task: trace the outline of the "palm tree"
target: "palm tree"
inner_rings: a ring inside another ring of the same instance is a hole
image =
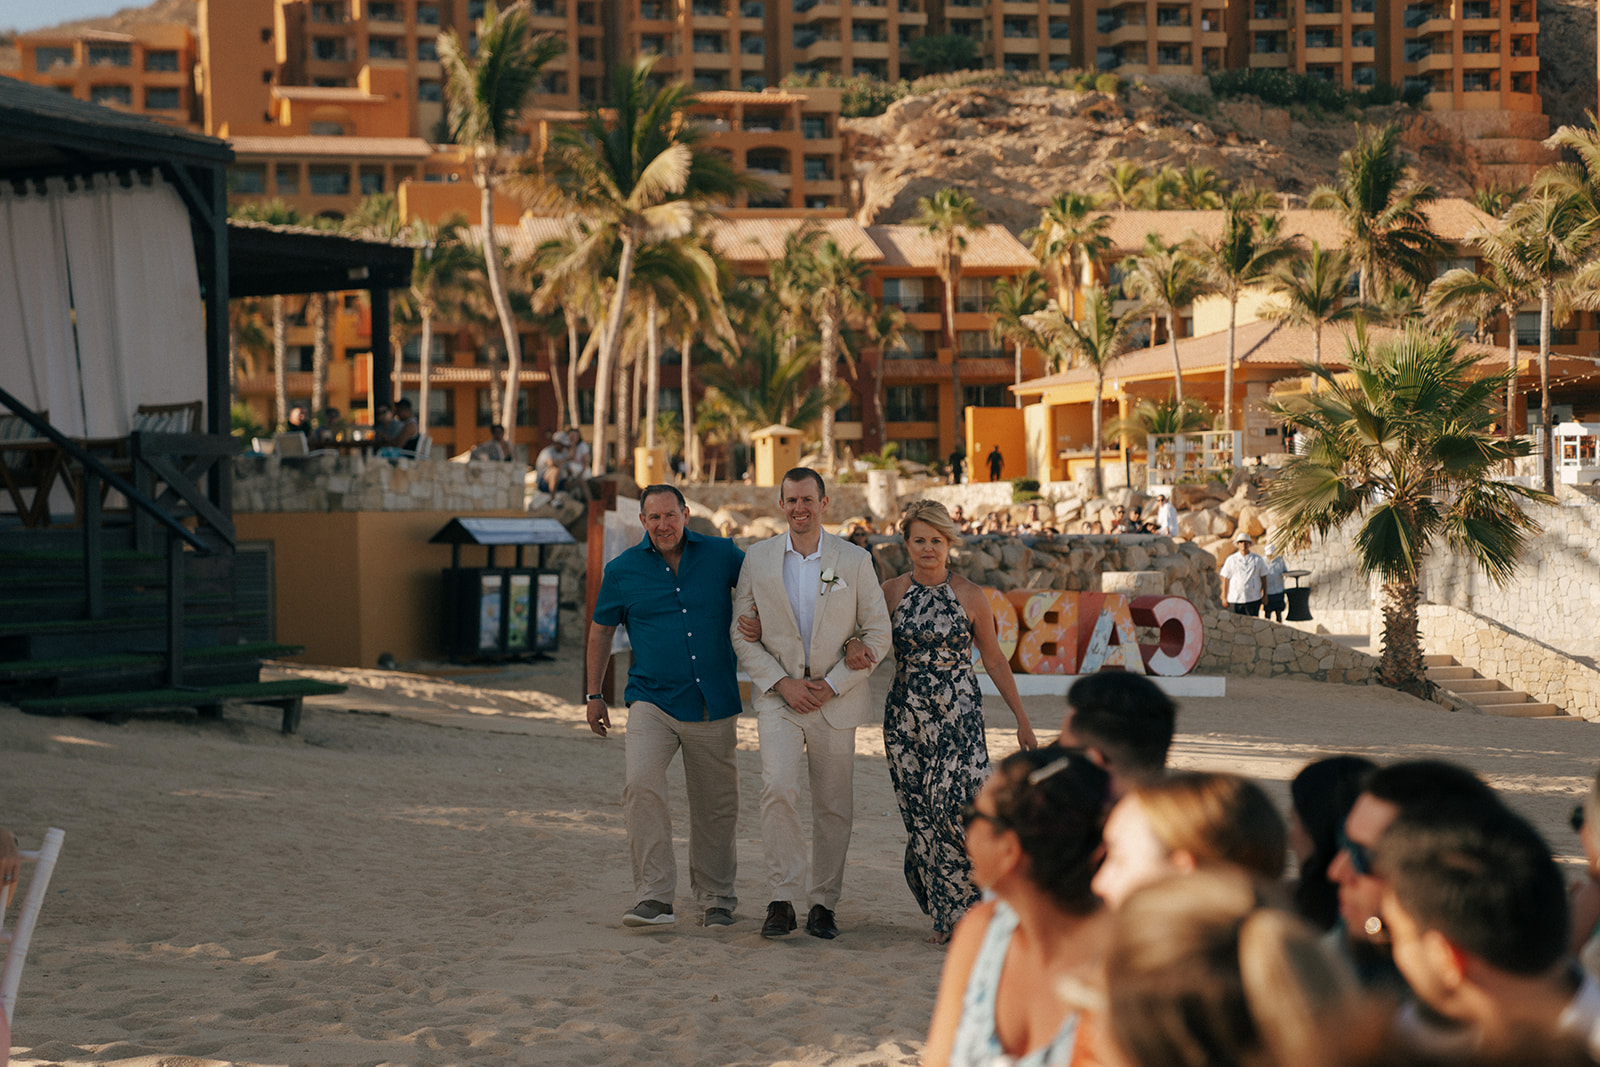
[[[1491,181],[1487,186],[1473,191],[1470,201],[1480,210],[1486,214],[1496,218],[1502,217],[1513,205],[1521,200],[1527,193],[1527,186]]]
[[[272,338],[275,410],[275,428],[281,432],[287,425],[288,408],[287,385],[287,308],[283,294],[274,294],[272,300]],[[231,218],[277,226],[300,225],[306,222],[299,212],[279,198],[268,201],[242,204],[228,210]]]
[[[1276,265],[1293,255],[1294,250],[1290,240],[1279,233],[1281,215],[1262,211],[1263,194],[1254,188],[1230,193],[1224,204],[1222,229],[1215,238],[1206,241],[1192,236],[1188,243],[1192,253],[1205,271],[1214,292],[1228,300],[1229,314],[1221,419],[1223,431],[1232,430],[1235,396],[1236,326],[1238,300],[1243,291],[1260,283]]]
[[[651,77],[654,59],[646,56],[630,68],[618,67],[609,116],[591,109],[580,126],[558,128],[545,161],[547,204],[583,220],[591,240],[618,240],[620,248],[615,291],[604,323],[596,385],[593,473],[604,473],[607,384],[619,355],[634,261],[642,245],[682,237],[690,233],[696,216],[709,200],[730,196],[746,185],[724,158],[699,148],[705,133],[685,118],[694,97],[678,82],[654,89]]]
[[[532,33],[526,0],[519,0],[502,12],[489,0],[478,28],[477,51],[475,57],[452,29],[438,38],[438,55],[444,71],[449,128],[455,142],[471,150],[473,179],[480,193],[480,222],[483,232],[485,273],[503,337],[507,360],[507,383],[500,416],[502,426],[515,427],[521,363],[521,346],[507,291],[494,227],[493,198],[503,176],[501,151],[518,133],[522,113],[547,64],[563,52],[565,44],[556,36]]]
[[[1181,404],[1184,399],[1183,378],[1178,346],[1177,317],[1181,311],[1212,290],[1202,265],[1181,245],[1165,246],[1156,234],[1148,234],[1144,251],[1129,258],[1130,266],[1124,275],[1123,286],[1126,295],[1143,303],[1144,307],[1164,316],[1172,358],[1176,399]]]
[[[972,197],[952,187],[938,191],[932,198],[918,198],[916,215],[909,224],[921,227],[941,244],[938,268],[943,285],[947,343],[951,353],[954,440],[959,443],[964,439],[962,416],[965,407],[959,367],[959,350],[955,326],[956,304],[955,298],[962,269],[962,256],[967,244],[966,231],[982,225],[982,214]]]
[[[841,402],[844,386],[837,382],[831,395],[819,385],[808,385],[810,368],[817,355],[817,346],[808,340],[791,348],[783,330],[770,313],[762,313],[743,331],[739,344],[722,344],[719,360],[702,367],[699,376],[708,389],[702,408],[703,417],[727,419],[742,440],[748,441],[750,433],[767,425],[780,424],[802,429],[819,421],[825,411]]]
[[[1524,500],[1549,501],[1548,495],[1493,478],[1495,465],[1528,452],[1526,440],[1496,437],[1492,431],[1505,374],[1478,374],[1478,357],[1461,354],[1459,338],[1411,329],[1392,343],[1372,349],[1360,343],[1348,354],[1353,380],[1347,385],[1325,367],[1306,367],[1324,380],[1325,391],[1268,405],[1269,412],[1305,433],[1311,444],[1306,454],[1292,457],[1269,489],[1268,502],[1284,518],[1280,535],[1292,544],[1307,546],[1313,533],[1327,538],[1354,517],[1363,519],[1352,540],[1360,572],[1381,578],[1385,600],[1380,679],[1388,685],[1426,698],[1432,688],[1424,672],[1418,626],[1419,579],[1426,556],[1441,539],[1451,554],[1472,559],[1492,581],[1504,585],[1512,576],[1528,535],[1540,528],[1520,507]]]
[[[442,307],[461,303],[460,290],[470,276],[482,269],[482,261],[474,248],[466,242],[467,221],[461,215],[454,215],[435,225],[418,218],[412,225],[413,242],[417,245],[409,290],[420,325],[420,377],[418,411],[419,433],[427,433],[434,320]],[[508,435],[513,432],[512,426],[507,426]]]
[[[865,318],[865,332],[868,339],[877,349],[878,355],[875,362],[874,383],[874,398],[877,426],[877,438],[880,443],[880,450],[887,445],[885,408],[886,402],[883,383],[884,371],[884,362],[889,352],[900,344],[906,325],[905,312],[897,305],[885,303],[875,303]]]
[[[1262,317],[1311,328],[1313,340],[1313,366],[1322,366],[1322,335],[1324,324],[1350,317],[1354,309],[1343,304],[1350,271],[1350,256],[1342,249],[1324,251],[1318,242],[1313,241],[1307,253],[1290,257],[1274,266],[1266,279],[1269,292],[1280,299],[1283,303],[1265,305],[1259,313]],[[1314,375],[1311,388],[1314,392],[1319,388],[1320,380]]]
[[[1481,274],[1465,268],[1452,269],[1434,281],[1428,290],[1425,307],[1436,328],[1445,326],[1445,320],[1472,319],[1478,340],[1489,341],[1489,321],[1497,314],[1505,316],[1507,327],[1507,387],[1505,397],[1504,434],[1515,435],[1517,423],[1517,384],[1520,359],[1517,320],[1520,308],[1539,294],[1524,276],[1509,269],[1505,264],[1527,258],[1525,251],[1518,248],[1519,239],[1516,231],[1502,229],[1495,232],[1480,230],[1471,235],[1488,264],[1488,271]]]
[[[1545,436],[1541,459],[1543,490],[1553,493],[1554,477],[1549,376],[1549,354],[1558,285],[1571,278],[1590,253],[1600,229],[1600,214],[1595,214],[1583,193],[1565,193],[1553,188],[1516,205],[1507,215],[1506,228],[1517,235],[1509,247],[1517,254],[1504,257],[1504,267],[1537,289],[1540,305],[1539,363],[1541,383],[1541,426]]]
[[[1041,212],[1039,225],[1023,234],[1024,239],[1032,240],[1032,253],[1049,270],[1054,270],[1060,290],[1065,296],[1068,316],[1076,318],[1076,291],[1094,263],[1110,249],[1112,243],[1106,233],[1112,221],[1108,215],[1090,215],[1098,209],[1101,198],[1098,194],[1065,192],[1055,195]]]
[[[1393,124],[1361,130],[1356,145],[1340,155],[1338,184],[1316,188],[1309,201],[1309,207],[1337,212],[1345,232],[1345,248],[1360,271],[1359,296],[1364,303],[1371,298],[1375,285],[1397,276],[1411,281],[1420,292],[1433,280],[1434,262],[1445,254],[1444,246],[1430,228],[1425,208],[1438,197],[1432,186],[1417,181],[1398,156],[1399,126]]]
[[[1030,270],[1014,279],[1001,278],[995,284],[989,310],[994,316],[991,332],[992,337],[999,343],[1011,342],[1014,347],[1015,373],[1015,385],[1020,386],[1022,379],[1022,354],[1025,346],[1039,346],[1038,338],[1025,320],[1027,316],[1043,309],[1046,303],[1046,284],[1039,272]],[[1023,407],[1020,393],[1013,391],[1017,408]]]
[[[1128,210],[1142,204],[1142,189],[1150,176],[1145,169],[1128,160],[1121,160],[1113,165],[1108,165],[1100,174],[1107,186],[1106,197],[1120,210]]]
[[[873,304],[866,288],[868,270],[864,262],[841,248],[833,237],[822,237],[818,231],[812,231],[813,237],[795,283],[810,317],[817,324],[819,335],[820,388],[827,394],[833,396],[842,334],[847,318],[863,316]],[[834,410],[830,407],[822,413],[820,426],[823,470],[831,474],[834,468]]]
[[[1120,438],[1127,438],[1130,444],[1148,450],[1150,436],[1199,432],[1210,428],[1212,421],[1211,414],[1205,406],[1194,400],[1178,401],[1174,396],[1164,400],[1144,399],[1129,416],[1115,418],[1105,425],[1104,436],[1107,442]]]
[[[1224,202],[1224,192],[1221,180],[1215,168],[1190,162],[1177,172],[1178,181],[1177,198],[1185,208],[1193,210],[1209,210],[1222,207]]]
[[[1103,288],[1094,285],[1086,294],[1082,323],[1067,318],[1053,300],[1044,311],[1028,316],[1027,322],[1047,343],[1066,365],[1091,367],[1095,376],[1094,402],[1091,410],[1094,459],[1094,484],[1096,496],[1103,491],[1101,452],[1102,448],[1102,410],[1104,383],[1107,369],[1123,353],[1131,316],[1115,320],[1112,315],[1112,298]]]

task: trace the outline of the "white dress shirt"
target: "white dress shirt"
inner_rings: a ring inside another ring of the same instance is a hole
[[[803,556],[794,546],[791,534],[786,534],[786,544],[783,562],[783,579],[787,595],[797,623],[802,643],[806,650],[807,674],[809,677],[810,643],[821,576],[820,536],[815,552]]]

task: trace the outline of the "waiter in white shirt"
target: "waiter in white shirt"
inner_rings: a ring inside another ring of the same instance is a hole
[[[1233,613],[1255,617],[1259,616],[1264,596],[1266,573],[1265,560],[1251,551],[1252,539],[1242,528],[1233,539],[1238,550],[1225,560],[1219,571],[1222,584],[1222,599]]]

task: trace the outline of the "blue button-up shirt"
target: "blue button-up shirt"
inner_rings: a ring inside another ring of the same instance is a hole
[[[684,531],[684,547],[676,575],[647,537],[607,563],[593,616],[594,623],[606,626],[627,625],[633,655],[624,699],[628,702],[647,701],[680,721],[716,720],[738,714],[741,709],[730,630],[732,622],[732,591],[736,585],[745,554],[731,540]]]

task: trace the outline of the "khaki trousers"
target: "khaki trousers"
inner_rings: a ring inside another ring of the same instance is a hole
[[[626,780],[622,799],[637,898],[672,904],[678,877],[667,796],[667,769],[677,751],[682,750],[689,814],[689,866],[692,892],[699,907],[735,909],[736,846],[735,839],[739,803],[736,752],[736,715],[713,721],[686,722],[674,719],[652,703],[637,701],[630,704],[625,739]]]
[[[803,913],[816,904],[836,911],[852,829],[855,727],[841,729],[830,726],[819,712],[802,714],[786,707],[758,713],[758,733],[763,772],[761,827],[772,901],[788,901]],[[812,842],[809,885],[807,877],[806,840],[799,813],[801,764],[807,768],[812,804]]]

